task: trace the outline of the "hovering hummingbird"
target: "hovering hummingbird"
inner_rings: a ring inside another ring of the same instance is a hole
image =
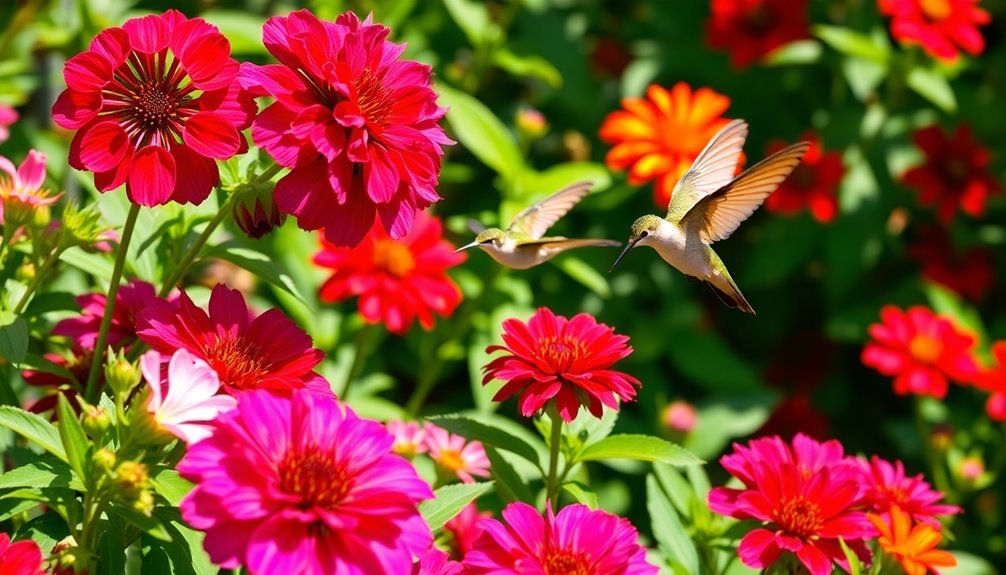
[[[594,246],[620,246],[620,242],[602,239],[569,239],[561,236],[543,237],[548,229],[589,193],[592,183],[580,182],[566,187],[518,213],[506,231],[498,228],[484,228],[477,222],[472,222],[473,232],[478,233],[475,241],[457,249],[461,251],[474,247],[479,247],[499,263],[512,269],[526,269],[542,263],[571,248]]]
[[[734,282],[722,261],[709,244],[728,238],[789,175],[799,163],[810,145],[807,141],[794,144],[764,159],[734,178],[734,174],[748,131],[748,124],[742,120],[733,120],[712,138],[674,188],[666,216],[646,215],[639,218],[632,224],[629,241],[612,266],[612,271],[629,250],[639,245],[650,246],[668,263],[693,280],[707,283],[725,305],[753,314],[754,310]]]

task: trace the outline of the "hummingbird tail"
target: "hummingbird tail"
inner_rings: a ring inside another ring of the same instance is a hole
[[[729,275],[726,274],[711,278],[706,282],[724,305],[731,308],[735,308],[747,313],[755,315],[755,311]]]

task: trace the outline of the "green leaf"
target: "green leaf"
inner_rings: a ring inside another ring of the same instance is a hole
[[[647,509],[650,517],[653,534],[663,554],[673,563],[682,568],[688,573],[697,575],[699,571],[699,560],[697,551],[678,514],[659,485],[657,479],[652,475],[648,475],[646,480],[647,488]]]
[[[38,544],[44,556],[49,554],[56,543],[69,535],[69,530],[63,518],[54,511],[49,511],[32,519],[20,527],[13,539],[18,540],[25,540],[30,539]]]
[[[556,260],[556,265],[572,278],[601,297],[606,299],[611,296],[611,290],[606,276],[602,274],[596,269],[585,262],[577,256],[565,255]]]
[[[536,55],[518,55],[505,48],[493,51],[493,61],[497,66],[518,77],[532,77],[540,79],[553,89],[561,87],[563,80],[561,73],[548,60]]]
[[[428,417],[430,422],[451,432],[496,448],[514,453],[529,461],[540,468],[540,462],[538,453],[532,445],[501,428],[483,423],[467,417],[455,415]]]
[[[525,166],[523,155],[511,133],[489,108],[467,93],[440,84],[436,87],[440,94],[439,103],[449,108],[446,117],[460,143],[487,166],[492,169],[508,182],[512,182]]]
[[[850,575],[862,575],[863,570],[863,566],[858,556],[847,545],[843,538],[839,537],[839,543],[844,554],[849,564],[849,569]]]
[[[213,565],[203,548],[204,534],[188,527],[183,523],[176,509],[159,508],[156,513],[164,526],[166,532],[170,537],[170,542],[147,536],[142,537],[142,554],[143,560],[140,573],[144,575],[158,575],[168,573],[179,575],[216,575],[220,569]]]
[[[465,506],[493,488],[493,482],[480,482],[468,484],[453,484],[442,487],[434,492],[434,499],[424,501],[419,504],[419,510],[422,515],[432,530],[440,529],[444,524],[459,513]]]
[[[498,491],[505,502],[520,501],[530,501],[534,498],[531,490],[514,468],[492,445],[485,445],[485,452],[491,464],[490,468]]]
[[[18,364],[24,359],[28,346],[29,334],[27,325],[23,318],[8,310],[0,310],[0,357],[8,362]]]
[[[262,17],[253,13],[228,10],[210,10],[199,15],[208,22],[218,27],[223,35],[228,39],[232,53],[239,54],[268,54],[261,40],[262,34]]]
[[[760,428],[768,418],[777,400],[777,394],[767,392],[749,393],[744,397],[725,395],[714,396],[697,404],[698,414],[696,426],[685,440],[685,446],[700,457],[715,457],[733,438],[746,436]]]
[[[250,272],[273,286],[282,290],[298,299],[303,304],[305,300],[288,274],[272,261],[271,257],[263,253],[242,245],[236,241],[231,240],[209,248],[203,254],[208,257],[214,257],[226,260]]]
[[[88,454],[90,443],[75,412],[64,394],[58,394],[57,404],[58,424],[59,434],[69,463],[73,470],[84,484],[88,484],[88,475],[87,471],[89,462]]]
[[[65,250],[59,255],[59,260],[80,270],[100,280],[99,291],[106,292],[108,284],[111,278],[113,270],[113,262],[106,257],[96,254],[87,252],[78,247],[73,247]]]
[[[156,515],[152,516],[148,516],[130,507],[116,503],[112,503],[109,507],[109,512],[115,515],[156,539],[167,542],[173,541],[171,535],[161,521]]]
[[[193,488],[193,484],[182,477],[175,469],[161,467],[151,474],[150,480],[156,493],[162,496],[167,502],[173,506],[179,506],[181,501]]]
[[[889,48],[867,35],[844,27],[821,25],[816,25],[812,30],[817,37],[837,51],[845,55],[864,59],[880,63],[886,62],[889,56]]]
[[[8,489],[22,487],[42,488],[49,487],[56,487],[69,488],[79,491],[83,491],[83,485],[73,478],[71,469],[64,461],[47,456],[42,456],[35,461],[9,470],[0,475],[0,489]]]
[[[959,551],[951,551],[957,561],[957,566],[943,569],[939,572],[944,575],[995,575],[1000,572],[991,564],[986,560],[976,555],[970,553]]]
[[[822,52],[822,46],[818,41],[811,39],[791,42],[780,47],[769,53],[764,59],[764,63],[769,66],[801,65],[817,63],[820,60]]]
[[[592,193],[605,190],[611,186],[611,174],[603,164],[592,162],[565,162],[541,171],[528,169],[520,174],[514,186],[514,198],[519,200],[522,205],[534,203],[567,186],[584,180],[593,183]],[[516,214],[507,214],[511,216]]]
[[[988,336],[981,317],[977,309],[951,290],[941,285],[927,282],[924,288],[927,298],[934,311],[939,314],[949,317],[958,327],[970,332],[978,339],[979,344],[989,341]]]
[[[83,383],[78,381],[75,375],[65,367],[54,362],[42,356],[28,353],[25,357],[21,364],[22,369],[29,369],[33,371],[48,373],[58,376],[72,382]]]
[[[35,500],[5,499],[0,499],[0,522],[5,522],[11,518],[26,512],[38,506],[39,502]]]
[[[54,425],[40,416],[12,406],[0,406],[0,426],[7,428],[24,437],[62,460],[67,461],[67,456],[62,446],[59,433]]]
[[[126,545],[124,536],[127,526],[123,520],[113,515],[106,520],[100,521],[98,532],[100,536],[95,550],[98,557],[100,573],[126,573]]]
[[[671,466],[655,462],[654,467],[655,475],[662,488],[677,511],[682,515],[686,516],[690,514],[692,500],[697,498],[693,488],[681,473]],[[686,469],[695,469],[702,470],[702,466],[692,466]]]
[[[574,498],[578,502],[592,509],[597,509],[599,505],[597,494],[587,485],[580,482],[572,481],[563,483],[562,488]]]
[[[636,434],[621,434],[608,437],[588,446],[577,455],[575,461],[594,461],[612,459],[626,459],[666,463],[672,465],[681,466],[702,464],[703,461],[682,447],[666,440],[652,436]]]
[[[957,102],[952,88],[948,80],[934,70],[920,67],[915,67],[910,70],[906,78],[907,85],[924,98],[948,114],[954,114],[957,110]]]
[[[483,3],[470,0],[444,0],[444,4],[451,17],[464,33],[470,43],[476,47],[484,45],[501,37],[502,31],[491,19],[487,8]]]

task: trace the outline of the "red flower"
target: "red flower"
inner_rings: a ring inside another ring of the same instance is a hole
[[[75,168],[94,172],[95,184],[102,193],[125,183],[130,200],[146,207],[171,202],[200,204],[220,181],[215,159],[227,159],[248,149],[241,131],[249,125],[256,108],[251,98],[240,93],[235,82],[239,66],[230,56],[230,42],[213,26],[198,17],[190,20],[174,9],[161,14],[130,19],[120,27],[107,28],[94,38],[88,50],[71,58],[63,68],[67,87],[52,108],[54,121],[63,128],[79,129],[70,146],[69,164]]]
[[[415,214],[440,199],[435,189],[439,176],[442,145],[451,143],[437,123],[447,111],[436,104],[436,94],[430,87],[431,67],[417,62],[398,59],[406,47],[386,41],[390,30],[367,19],[362,23],[349,11],[333,22],[324,22],[302,9],[287,16],[270,18],[264,26],[264,44],[281,64],[261,66],[244,65],[240,83],[252,92],[277,98],[254,122],[253,140],[292,172],[277,182],[275,193],[278,208],[297,217],[300,228],[311,230],[325,228],[325,239],[338,246],[356,246],[364,237],[378,215],[393,239],[402,239],[412,227]]]
[[[108,334],[108,345],[116,349],[131,342],[136,336],[136,319],[147,303],[156,298],[156,290],[151,283],[133,279],[128,285],[123,286],[118,290],[112,320]],[[78,296],[75,301],[81,307],[81,315],[61,320],[52,330],[52,334],[65,336],[73,340],[74,346],[84,349],[93,350],[104,313],[107,299],[104,293],[91,293]]]
[[[319,293],[322,301],[337,302],[359,295],[358,310],[367,323],[383,322],[389,331],[399,334],[407,333],[416,317],[423,329],[430,330],[434,324],[434,313],[448,317],[461,301],[461,291],[445,272],[466,259],[464,253],[455,253],[454,246],[442,238],[442,227],[439,219],[420,211],[410,233],[399,239],[390,238],[381,225],[375,225],[359,245],[353,248],[336,247],[322,239],[322,249],[314,256],[314,263],[336,271],[321,287]]]
[[[949,222],[958,208],[974,218],[984,214],[987,197],[1000,190],[999,184],[989,172],[990,154],[973,139],[970,127],[966,124],[960,124],[952,136],[936,125],[917,130],[914,134],[915,143],[926,154],[926,163],[908,170],[902,177],[903,183],[919,190],[919,202],[924,205],[936,204],[941,220]]]
[[[153,300],[142,312],[137,324],[140,339],[161,353],[170,356],[178,349],[184,349],[206,362],[216,371],[225,390],[232,395],[255,388],[286,392],[307,386],[323,394],[331,394],[328,384],[311,370],[323,359],[323,351],[313,348],[310,337],[278,309],[271,309],[258,316],[252,316],[240,292],[219,284],[212,291],[209,302],[209,313],[197,307],[183,290],[177,301]]]
[[[41,575],[45,572],[42,567],[42,554],[37,542],[30,540],[12,542],[9,535],[5,533],[0,533],[0,574],[7,575]]]
[[[878,0],[880,12],[891,17],[891,34],[903,44],[918,44],[931,56],[945,60],[955,60],[961,49],[972,55],[978,55],[984,50],[985,44],[977,26],[988,24],[991,20],[989,13],[978,7],[979,0]]]
[[[986,403],[986,410],[988,417],[995,421],[1006,421],[1006,340],[992,344],[992,352],[997,364],[991,369],[983,371],[975,380],[977,387],[990,393]]]
[[[765,207],[770,211],[782,214],[795,214],[807,208],[816,221],[823,223],[827,223],[833,220],[838,212],[838,198],[836,192],[845,172],[841,154],[833,151],[825,152],[818,137],[812,133],[805,133],[802,139],[809,141],[811,145],[800,164],[794,169],[792,175],[784,181],[765,201]],[[781,141],[773,141],[768,148],[768,154],[774,153],[784,148],[787,144]]]
[[[711,18],[706,22],[707,40],[711,48],[730,51],[732,65],[736,68],[743,68],[786,43],[808,37],[808,27],[805,0],[711,0]]]
[[[941,285],[976,302],[982,300],[994,282],[993,255],[991,249],[980,247],[961,251],[955,250],[944,228],[932,227],[923,231],[918,241],[908,249],[908,254],[922,264],[922,276],[928,280]]]
[[[42,357],[55,365],[56,369],[50,371],[36,370],[26,370],[22,372],[22,376],[29,385],[39,388],[44,394],[34,402],[26,402],[26,409],[34,413],[44,413],[54,409],[58,400],[58,394],[63,394],[70,401],[70,405],[76,409],[78,405],[75,396],[84,394],[84,389],[89,373],[94,354],[92,349],[85,350],[74,347],[68,357],[54,353],[45,353]],[[99,390],[104,384],[104,370],[99,370]],[[56,372],[66,370],[60,374]]]
[[[493,401],[504,401],[518,393],[521,414],[529,418],[554,399],[560,415],[567,423],[573,420],[582,404],[596,417],[602,417],[603,405],[615,410],[619,408],[618,400],[627,401],[634,399],[641,382],[632,376],[609,369],[615,362],[628,356],[633,350],[627,345],[628,337],[615,334],[613,328],[600,324],[590,315],[582,312],[570,319],[556,315],[548,308],[539,308],[526,324],[516,319],[504,320],[503,345],[490,345],[485,352],[505,351],[505,355],[499,356],[484,367],[483,386],[495,378],[507,382],[494,397]]]
[[[971,335],[959,331],[949,319],[936,315],[926,307],[916,306],[903,311],[893,306],[885,306],[881,311],[882,323],[870,325],[869,332],[873,340],[865,346],[862,355],[863,363],[888,376],[895,376],[894,389],[897,394],[929,395],[942,399],[948,391],[948,378],[962,384],[970,382],[978,372],[978,366],[973,355],[975,340]]]

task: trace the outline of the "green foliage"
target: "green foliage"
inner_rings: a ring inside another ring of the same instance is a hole
[[[442,487],[434,492],[434,499],[422,502],[419,506],[419,510],[431,529],[439,529],[469,503],[493,489],[493,482],[481,482],[468,484],[455,484]]]

